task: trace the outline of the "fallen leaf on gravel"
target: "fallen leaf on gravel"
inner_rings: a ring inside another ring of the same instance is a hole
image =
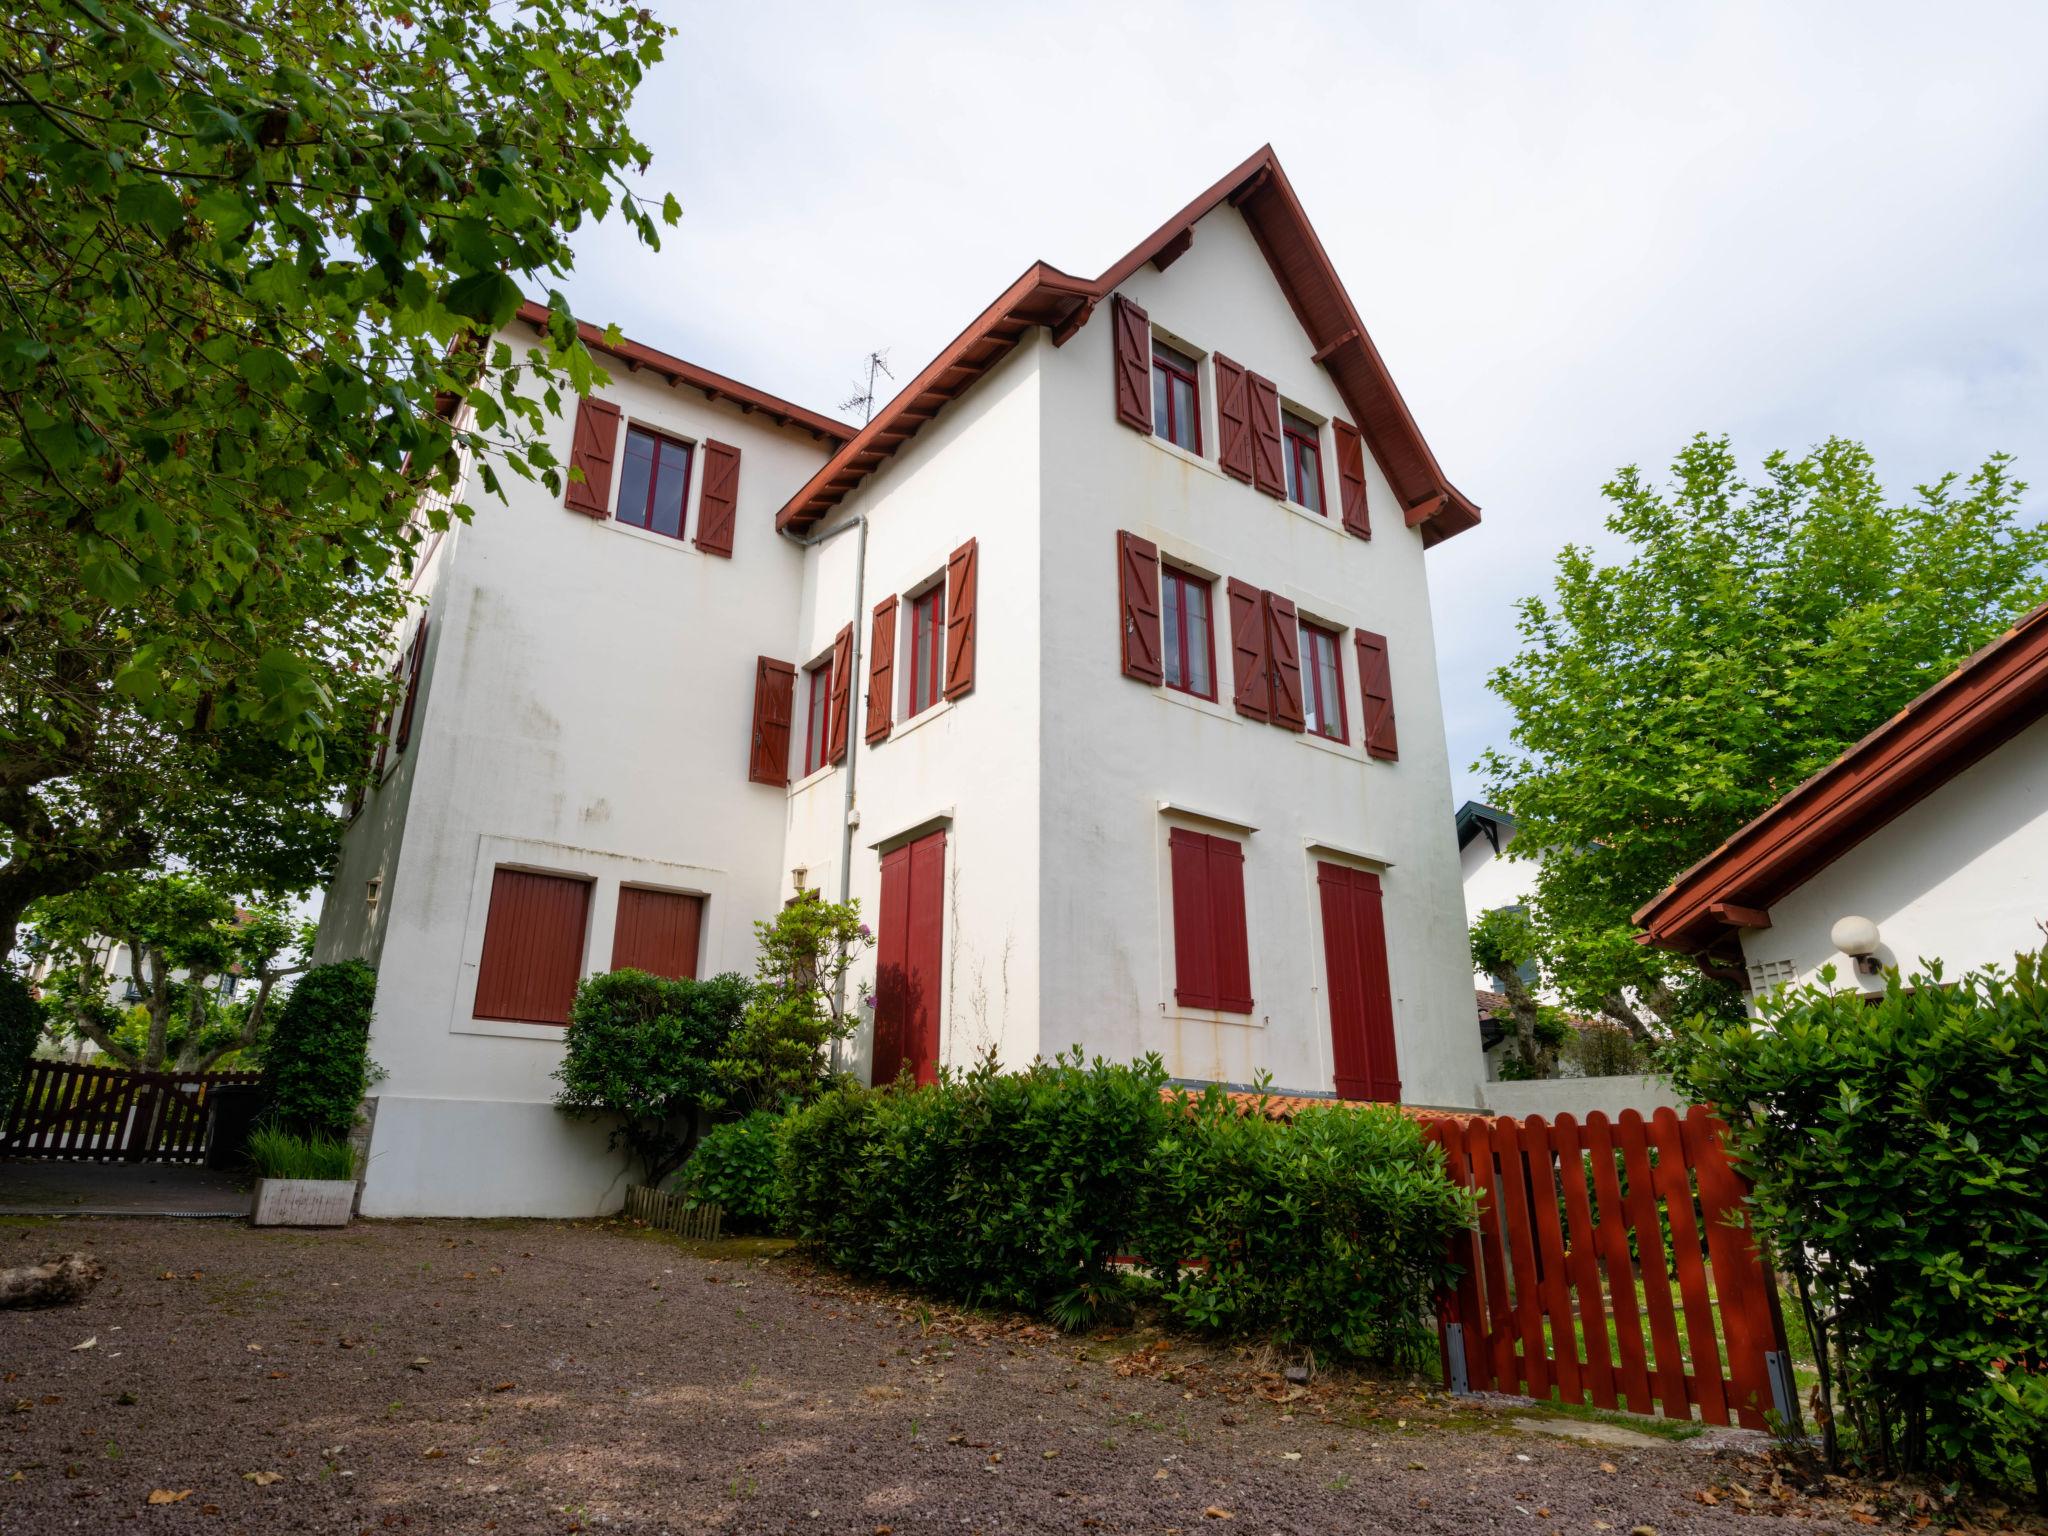
[[[1630,1536],[1659,1536],[1655,1528],[1646,1524],[1632,1527],[1630,1531]]]
[[[422,1453],[423,1459],[439,1459],[447,1456],[445,1450],[438,1447],[431,1447]]]
[[[1281,1453],[1283,1459],[1290,1461],[1298,1461],[1302,1459],[1302,1453],[1289,1451]]]
[[[1720,1502],[1719,1495],[1710,1489],[1702,1489],[1696,1491],[1694,1496],[1697,1501],[1705,1505],[1716,1505]]]
[[[1618,1472],[1617,1466],[1610,1462],[1601,1462],[1600,1469],[1603,1473],[1610,1474],[1614,1474]]]
[[[95,1347],[97,1343],[97,1336],[95,1335],[72,1347],[73,1352],[89,1350]]]
[[[1217,1505],[1210,1505],[1205,1508],[1204,1513],[1206,1518],[1221,1520],[1230,1520],[1235,1517],[1231,1512]]]
[[[262,1353],[265,1347],[259,1343],[249,1343],[246,1347],[248,1352]]]
[[[1167,1468],[1161,1467],[1154,1472],[1153,1476],[1154,1480],[1164,1480],[1168,1478],[1169,1472]]]
[[[509,1381],[504,1381],[495,1384],[492,1390],[499,1393],[513,1391],[516,1387],[516,1383]]]
[[[275,1370],[268,1373],[267,1379],[275,1380],[284,1379],[288,1379],[290,1373],[280,1370]]]
[[[425,1371],[431,1362],[429,1358],[423,1356],[414,1358],[409,1364],[410,1368],[416,1371]]]
[[[1418,1461],[1412,1461],[1407,1464],[1407,1470],[1427,1471],[1426,1465]]]
[[[266,1487],[284,1480],[284,1474],[272,1471],[255,1471],[243,1474],[243,1479],[259,1487]]]
[[[193,1490],[189,1489],[182,1490],[154,1489],[147,1495],[147,1503],[152,1506],[176,1504],[190,1497]]]

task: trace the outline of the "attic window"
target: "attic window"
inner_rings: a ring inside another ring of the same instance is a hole
[[[1320,457],[1320,430],[1315,424],[1290,411],[1282,411],[1283,447],[1287,498],[1310,511],[1326,515]]]
[[[1153,422],[1155,435],[1192,453],[1201,454],[1201,444],[1198,364],[1194,359],[1155,338],[1153,345]]]

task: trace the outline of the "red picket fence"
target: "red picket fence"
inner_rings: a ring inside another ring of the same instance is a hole
[[[1444,1308],[1445,1378],[1454,1390],[1489,1390],[1649,1414],[1656,1404],[1665,1417],[1764,1428],[1767,1409],[1796,1426],[1798,1411],[1775,1284],[1752,1239],[1745,1202],[1748,1187],[1724,1154],[1722,1123],[1697,1105],[1683,1116],[1663,1107],[1648,1120],[1628,1109],[1614,1123],[1595,1111],[1581,1125],[1573,1116],[1447,1120],[1430,1125],[1454,1179],[1480,1193],[1479,1227],[1454,1245],[1463,1276]]]
[[[0,1132],[0,1157],[46,1160],[196,1162],[204,1160],[209,1094],[222,1086],[257,1083],[259,1072],[186,1073],[136,1072],[116,1067],[37,1060],[30,1062]]]

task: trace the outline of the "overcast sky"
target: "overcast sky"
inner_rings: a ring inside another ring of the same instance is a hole
[[[1429,558],[1456,798],[1478,792],[1468,764],[1507,727],[1483,680],[1513,649],[1512,600],[1546,586],[1555,550],[1566,541],[1602,542],[1600,484],[1622,463],[1663,466],[1696,429],[1732,433],[1745,463],[1840,432],[1869,443],[1888,482],[1901,488],[2005,448],[2048,491],[2048,5],[1673,5],[903,4],[662,4],[682,32],[640,95],[635,123],[656,156],[647,184],[679,195],[686,215],[655,256],[603,226],[583,233],[569,293],[579,312],[681,356],[828,412],[850,393],[863,355],[883,347],[905,381],[1035,258],[1091,277],[1258,145],[1271,141],[1440,462],[1486,517]]]

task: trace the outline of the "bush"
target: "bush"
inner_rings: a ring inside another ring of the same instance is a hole
[[[782,1207],[777,1188],[777,1167],[784,1116],[758,1110],[737,1121],[722,1124],[706,1132],[683,1170],[682,1187],[693,1198],[722,1206],[728,1226],[737,1231],[770,1232],[781,1230]]]
[[[258,1176],[272,1179],[351,1180],[355,1175],[355,1151],[347,1140],[322,1136],[299,1136],[273,1123],[258,1127],[249,1135],[248,1152]]]
[[[2048,979],[2039,956],[2020,956],[2010,979],[1993,970],[1944,983],[1939,970],[1902,982],[1894,972],[1878,1002],[1821,986],[1778,994],[1762,1005],[1757,1027],[1693,1023],[1673,1049],[1673,1074],[1697,1098],[1723,1106],[1738,1163],[1751,1180],[1758,1228],[1780,1267],[1796,1280],[1822,1369],[1823,1429],[1831,1461],[1847,1451],[1894,1471],[1960,1473],[2009,1484],[2030,1476],[2048,1500],[2048,1182],[2041,1177],[2048,1132]]]
[[[376,988],[376,972],[365,962],[353,959],[312,967],[304,973],[278,1009],[263,1054],[264,1084],[277,1125],[292,1133],[343,1138],[353,1129],[361,1101],[378,1073],[366,1051]]]
[[[872,944],[872,932],[859,918],[859,902],[830,903],[805,890],[771,919],[754,924],[759,948],[756,977],[743,1016],[714,1063],[719,1103],[744,1113],[757,1109],[779,1109],[813,1100],[824,1087],[828,1074],[824,1048],[854,1032],[844,1012],[843,983],[849,970]]]
[[[1220,1333],[1257,1333],[1322,1354],[1420,1369],[1438,1355],[1432,1297],[1450,1279],[1449,1238],[1474,1220],[1471,1199],[1453,1184],[1419,1123],[1390,1106],[1308,1108],[1285,1124],[1243,1109],[1215,1087],[1198,1099],[1182,1097],[1151,1163],[1143,1245],[1165,1285],[1164,1304],[1184,1326]]]
[[[1600,1078],[1643,1073],[1648,1067],[1647,1053],[1634,1036],[1619,1026],[1594,1022],[1571,1029],[1562,1049],[1562,1059],[1567,1075],[1585,1078]]]
[[[589,977],[579,987],[572,1005],[564,1058],[553,1075],[563,1084],[554,1101],[558,1109],[581,1118],[616,1117],[610,1145],[624,1144],[641,1165],[645,1184],[658,1186],[683,1163],[695,1139],[698,1113],[714,1091],[713,1061],[728,1041],[748,1002],[749,983],[734,973],[704,980],[662,978],[638,970],[626,969]]]
[[[0,968],[0,1114],[11,1107],[22,1077],[41,1037],[43,1025],[43,1011],[25,982],[10,971]]]

